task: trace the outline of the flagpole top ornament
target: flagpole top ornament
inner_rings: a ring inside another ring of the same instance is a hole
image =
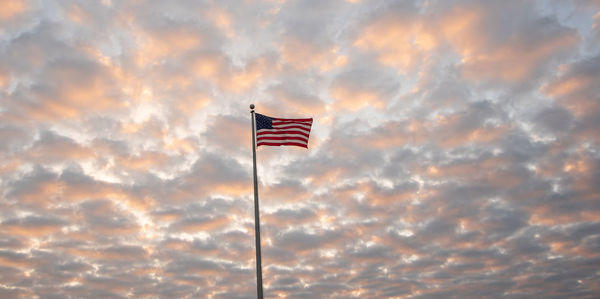
[[[250,110],[251,108],[252,110],[256,107],[255,106],[254,104],[250,104],[249,108],[250,106]]]

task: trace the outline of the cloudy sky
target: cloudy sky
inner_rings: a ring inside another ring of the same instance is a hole
[[[264,287],[267,298],[475,298],[479,297],[590,298],[600,294],[600,52],[600,0],[481,1],[374,1],[358,0],[288,1],[4,0],[0,6],[0,298],[254,298],[256,293],[251,138],[249,103],[257,104],[257,112],[277,117],[314,117],[309,149],[289,147],[261,147],[257,150],[261,212]]]

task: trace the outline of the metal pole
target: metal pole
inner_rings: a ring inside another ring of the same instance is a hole
[[[251,110],[252,134],[253,167],[254,198],[255,218],[255,228],[256,250],[256,262],[257,284],[257,299],[263,299],[262,271],[261,260],[261,253],[260,230],[260,220],[259,213],[258,192],[257,175],[256,158],[256,151],[255,128],[255,118],[254,104],[249,105]]]

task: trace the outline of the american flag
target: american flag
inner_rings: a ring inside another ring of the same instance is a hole
[[[256,129],[256,136],[257,146],[265,145],[268,146],[296,146],[308,148],[308,141],[312,123],[312,118],[291,119],[283,118],[277,118],[266,116],[261,114],[255,113]]]

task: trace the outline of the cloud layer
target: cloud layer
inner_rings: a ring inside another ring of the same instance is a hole
[[[253,298],[256,291],[250,119],[248,105],[255,102],[258,112],[278,117],[314,117],[309,149],[260,147],[258,151],[264,286],[268,298],[465,298],[496,297],[593,298],[600,292],[600,154],[599,147],[600,79],[599,1],[353,1],[216,1],[172,3],[151,1],[11,1],[0,3],[0,297],[5,298],[187,298]]]

